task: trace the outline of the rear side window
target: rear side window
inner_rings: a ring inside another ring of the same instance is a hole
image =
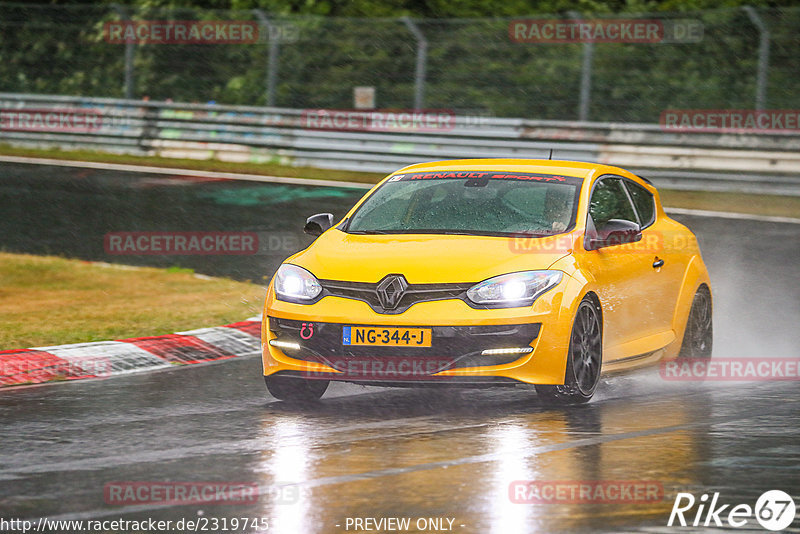
[[[590,216],[597,230],[602,230],[606,223],[612,219],[620,219],[638,223],[637,219],[627,195],[623,187],[621,180],[617,178],[603,178],[595,187],[591,197],[590,206]]]
[[[654,196],[648,190],[636,183],[631,181],[626,181],[625,183],[631,196],[641,221],[640,226],[643,228],[650,225],[654,221],[655,215],[655,203]]]

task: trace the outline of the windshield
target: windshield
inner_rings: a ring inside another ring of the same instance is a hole
[[[564,232],[573,226],[581,178],[527,173],[448,171],[404,174],[394,176],[371,195],[351,217],[346,228],[348,233],[446,233],[486,235],[506,235],[524,233],[547,235]]]

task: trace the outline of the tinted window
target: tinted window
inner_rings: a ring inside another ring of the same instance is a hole
[[[476,180],[452,179],[400,180],[387,182],[377,190],[363,203],[352,217],[346,231],[351,232],[406,233],[442,233],[453,232],[495,234],[526,232],[540,234],[560,233],[570,227],[573,220],[580,179],[558,177],[561,181],[543,181],[519,179],[496,179]]]
[[[630,193],[637,211],[640,217],[642,227],[647,226],[653,222],[655,214],[655,204],[654,197],[650,192],[640,185],[630,181],[625,181],[626,185]]]
[[[590,205],[590,215],[597,229],[601,230],[610,219],[621,219],[637,223],[637,219],[620,179],[614,178],[605,178],[596,185],[592,194]]]

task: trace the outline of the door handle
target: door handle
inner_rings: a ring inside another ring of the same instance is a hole
[[[652,267],[657,269],[658,268],[662,267],[664,264],[665,263],[663,259],[659,259],[657,256],[654,262],[653,261]]]

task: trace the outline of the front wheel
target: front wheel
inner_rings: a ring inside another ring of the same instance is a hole
[[[572,329],[567,358],[567,366],[564,385],[537,385],[536,390],[539,397],[544,403],[563,405],[586,403],[591,399],[599,382],[602,360],[602,331],[599,311],[592,300],[587,297],[582,300],[578,307]]]
[[[329,380],[310,380],[299,378],[272,375],[264,377],[267,389],[271,395],[280,400],[295,402],[312,402],[320,399],[326,390],[329,384]]]

